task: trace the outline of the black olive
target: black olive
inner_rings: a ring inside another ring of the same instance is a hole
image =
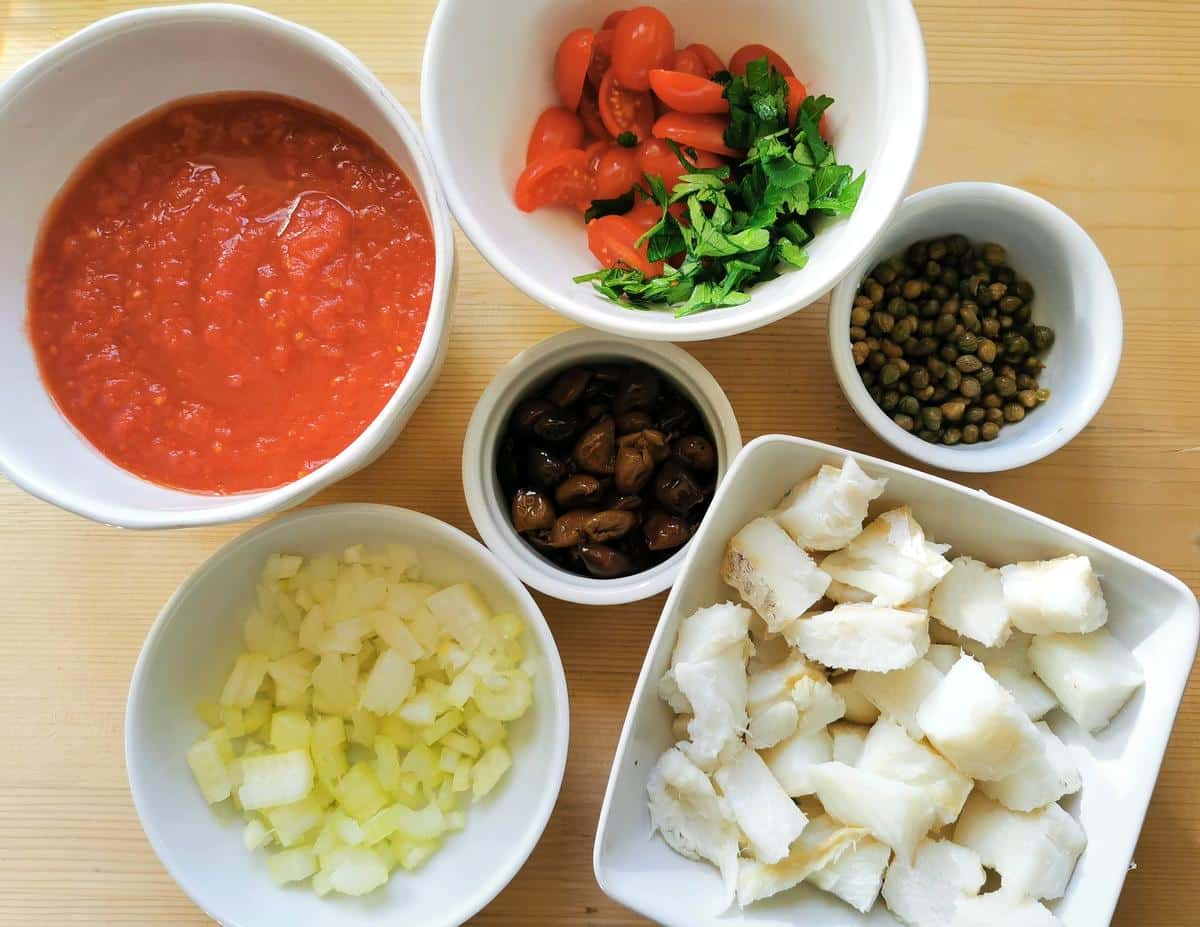
[[[531,435],[534,431],[534,426],[545,417],[547,413],[555,411],[555,407],[548,400],[540,399],[527,399],[521,401],[517,406],[511,416],[511,424],[518,432]]]
[[[664,405],[658,414],[658,429],[670,435],[692,430],[697,420],[696,414],[692,406],[679,402],[673,402]]]
[[[640,495],[632,494],[620,494],[611,498],[607,507],[613,509],[631,511],[635,511],[639,509],[644,505],[644,501]]]
[[[584,525],[584,532],[592,541],[606,542],[619,539],[628,533],[637,524],[637,516],[632,512],[620,510],[605,510],[592,515]]]
[[[598,503],[603,493],[603,486],[597,477],[587,474],[575,474],[565,479],[555,490],[555,501],[560,508],[569,509],[584,506],[592,506]]]
[[[568,474],[568,468],[564,461],[547,450],[539,447],[530,447],[526,455],[526,472],[530,481],[541,488],[552,489],[564,480]]]
[[[563,407],[570,406],[583,397],[585,389],[592,377],[591,371],[581,367],[574,367],[566,370],[557,377],[550,387],[547,394],[549,399],[558,406]]]
[[[605,416],[585,430],[573,449],[573,459],[580,468],[595,475],[607,475],[613,472],[615,461],[615,426],[611,416]]]
[[[667,510],[679,515],[686,515],[690,510],[704,501],[705,493],[689,471],[675,460],[668,460],[659,471],[655,483],[655,497]]]
[[[614,469],[616,489],[623,493],[637,493],[647,484],[653,475],[656,464],[666,456],[667,448],[665,438],[660,432],[653,430],[645,430],[634,434],[623,436],[620,440]]]
[[[601,400],[587,403],[583,408],[584,418],[585,422],[589,424],[610,413],[611,407],[611,403],[604,400]]]
[[[698,435],[689,435],[679,438],[675,443],[673,449],[675,456],[690,468],[700,472],[708,472],[716,468],[717,462],[716,452],[711,442],[705,437]]]
[[[654,422],[650,415],[642,411],[633,411],[620,414],[615,417],[616,428],[619,435],[624,435],[654,428]]]
[[[549,542],[551,546],[558,548],[572,547],[580,543],[584,538],[584,528],[590,518],[597,512],[593,509],[576,509],[558,517],[553,524]]]
[[[659,377],[653,370],[644,366],[632,366],[627,368],[619,383],[614,399],[614,411],[618,414],[633,411],[646,411],[653,407],[658,397],[660,385]]]
[[[549,529],[555,522],[555,515],[553,505],[542,493],[527,489],[521,489],[514,494],[511,507],[511,517],[515,529],[520,533]]]
[[[568,409],[562,409],[551,405],[549,410],[533,423],[532,429],[535,435],[550,443],[560,443],[569,439],[577,432],[579,425],[578,416],[572,411]]]
[[[692,529],[684,519],[657,510],[644,521],[643,530],[650,550],[659,551],[677,548],[689,540],[692,534]]]
[[[594,576],[601,578],[609,578],[626,575],[634,570],[634,564],[629,557],[612,547],[599,543],[585,543],[580,545],[578,550],[580,558],[589,572]]]

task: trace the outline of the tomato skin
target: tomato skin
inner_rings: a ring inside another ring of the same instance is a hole
[[[588,165],[588,170],[593,174],[597,171],[600,157],[606,152],[611,145],[609,141],[602,139],[590,143],[584,150]]]
[[[687,46],[685,50],[698,56],[706,72],[704,76],[710,77],[720,71],[726,70],[725,62],[715,52],[712,48],[702,43],[694,43]]]
[[[579,115],[587,135],[610,143],[613,139],[605,127],[599,111],[597,92],[589,86],[585,88],[580,100]]]
[[[646,243],[639,247],[635,243],[645,230],[630,219],[619,215],[607,215],[588,222],[588,244],[591,251],[603,267],[609,268],[621,265],[640,271],[648,277],[661,276],[663,265],[662,261],[650,262],[646,255]]]
[[[709,73],[698,53],[686,48],[676,50],[671,65],[671,70],[704,78],[710,77]]]
[[[587,79],[593,87],[598,88],[611,66],[613,42],[613,30],[605,28],[595,34],[593,42],[591,56],[587,71]]]
[[[724,88],[719,84],[708,79],[683,72],[656,69],[649,72],[651,89],[671,109],[686,113],[712,114],[728,112],[730,103],[723,96]]]
[[[644,232],[653,227],[662,218],[662,210],[660,206],[651,200],[641,200],[624,216],[635,224]]]
[[[590,29],[582,28],[573,31],[564,38],[555,55],[554,68],[554,82],[561,101],[568,111],[574,112],[578,107],[584,83],[592,58],[592,51],[595,33]]]
[[[640,143],[637,149],[638,163],[643,174],[655,175],[661,178],[669,193],[679,181],[680,176],[687,172],[667,142],[659,138],[650,138]],[[719,156],[699,149],[695,161],[697,168],[709,168],[721,166],[725,162]]]
[[[808,94],[805,86],[799,79],[792,76],[784,76],[788,89],[788,127],[795,126],[797,114],[801,104]]]
[[[587,158],[583,150],[574,147],[553,152],[528,165],[518,179],[514,193],[515,205],[524,212],[531,212],[542,207],[552,205],[567,205],[586,208],[594,198],[595,182],[587,167]]]
[[[669,19],[658,9],[648,6],[633,9],[624,15],[613,30],[612,65],[621,84],[630,89],[644,91],[650,89],[648,73],[653,68],[669,68],[674,55],[675,45],[674,29]]]
[[[619,197],[629,192],[640,178],[638,160],[635,150],[618,144],[610,146],[596,156],[595,167],[596,199],[611,199]]]
[[[782,57],[767,46],[759,44],[749,44],[737,50],[730,60],[729,67],[730,72],[735,75],[744,76],[748,63],[752,61],[767,57],[771,65],[784,76],[794,76],[794,71]]]
[[[622,9],[611,12],[604,20],[602,26],[603,29],[613,29],[628,11]]]
[[[527,148],[526,157],[526,165],[555,151],[582,146],[584,129],[579,117],[563,107],[549,107],[536,120]]]
[[[625,132],[632,132],[639,142],[650,135],[655,119],[654,100],[648,92],[632,90],[619,82],[615,66],[606,74],[598,93],[598,101],[600,116],[605,128],[614,138]]]
[[[673,140],[683,147],[689,147],[730,157],[740,157],[743,153],[730,148],[724,143],[724,134],[728,124],[728,118],[717,115],[707,115],[675,112],[662,115],[653,125],[653,136]]]

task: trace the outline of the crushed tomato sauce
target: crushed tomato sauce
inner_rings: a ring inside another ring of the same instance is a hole
[[[64,415],[97,449],[118,465],[150,481],[186,490],[221,494],[269,488],[294,480],[334,457],[361,433],[385,405],[411,366],[428,317],[435,267],[433,236],[424,206],[406,176],[385,153],[359,130],[300,102],[277,96],[236,94],[181,100],[122,129],[93,152],[64,188],[47,215],[30,273],[28,325],[44,382]]]

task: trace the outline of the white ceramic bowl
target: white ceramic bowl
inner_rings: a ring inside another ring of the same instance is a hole
[[[568,697],[563,670],[551,632],[530,594],[484,546],[460,531],[427,515],[383,505],[349,504],[312,508],[283,516],[245,534],[223,547],[180,586],[164,607],[149,634],[133,674],[126,714],[126,764],[135,805],[150,843],[169,872],[194,901],[225,927],[300,925],[308,927],[373,927],[384,922],[449,927],[469,920],[511,880],[535,846],[555,805],[565,767],[569,729]],[[216,815],[200,795],[184,758],[187,749],[205,729],[193,711],[197,701],[214,699],[243,647],[241,629],[245,615],[255,600],[255,585],[267,555],[283,551],[308,555],[340,551],[350,544],[379,545],[395,541],[418,547],[425,577],[440,585],[470,580],[496,610],[514,610],[528,628],[522,642],[536,663],[533,707],[510,727],[509,741],[515,764],[490,797],[469,807],[467,829],[449,837],[430,861],[410,875],[398,869],[387,886],[365,898],[319,898],[306,887],[277,888],[269,877],[263,853],[250,854],[241,843],[241,818],[226,806]]]
[[[673,744],[670,708],[657,697],[657,682],[668,666],[680,619],[698,608],[735,595],[720,579],[719,566],[727,540],[747,522],[774,507],[789,488],[824,464],[838,464],[848,453],[872,476],[889,478],[884,495],[872,505],[872,513],[906,502],[932,537],[993,564],[1072,553],[1089,555],[1101,580],[1109,608],[1109,630],[1134,652],[1146,672],[1146,685],[1103,731],[1089,736],[1057,709],[1046,720],[1067,745],[1083,776],[1082,791],[1063,804],[1085,829],[1089,841],[1063,900],[1052,906],[1066,927],[1100,927],[1109,923],[1125,877],[1197,647],[1200,613],[1196,598],[1182,582],[1151,565],[1070,528],[980,492],[888,462],[795,437],[772,435],[753,440],[735,460],[692,546],[662,614],[634,693],[612,768],[595,842],[594,869],[602,889],[616,900],[669,927],[816,924],[826,927],[898,925],[880,901],[867,917],[806,884],[742,911],[734,908],[720,916],[721,879],[713,867],[677,856],[658,836],[651,839],[645,792],[647,777],[662,752]]]
[[[924,190],[905,199],[885,232],[834,289],[827,318],[830,349],[839,383],[860,418],[881,438],[900,451],[931,466],[967,472],[993,472],[1027,465],[1063,447],[1089,423],[1106,399],[1118,371],[1122,347],[1123,325],[1120,297],[1113,276],[1099,248],[1077,222],[1053,204],[1027,191],[995,183],[957,182]],[[1034,285],[1033,320],[1051,326],[1057,334],[1038,383],[1052,391],[1051,399],[1018,423],[1003,426],[996,440],[969,445],[933,445],[900,428],[871,399],[854,366],[848,334],[850,311],[859,285],[876,264],[922,239],[961,232],[973,241],[1001,243],[1006,249],[1012,269]]]
[[[496,376],[481,396],[469,422],[464,442],[462,473],[467,504],[478,533],[491,550],[528,585],[556,598],[587,605],[623,604],[649,597],[670,586],[682,562],[688,545],[655,567],[626,577],[599,579],[568,572],[546,559],[516,533],[511,524],[509,503],[503,496],[496,473],[496,449],[513,408],[529,391],[572,364],[590,361],[642,362],[658,370],[694,402],[712,434],[718,455],[718,482],[742,446],[739,427],[727,397],[713,376],[685,350],[669,344],[640,342],[578,328],[546,338],[515,356]]]
[[[783,55],[810,89],[836,98],[830,117],[838,159],[868,173],[864,194],[850,219],[830,223],[809,246],[808,267],[757,287],[749,304],[676,319],[668,312],[634,312],[614,305],[571,277],[597,269],[578,214],[553,208],[526,215],[514,206],[512,195],[534,121],[543,108],[558,103],[552,81],[552,58],[563,36],[579,26],[595,27],[620,4],[613,0],[525,0],[516,4],[489,0],[441,0],[433,18],[423,61],[421,113],[437,168],[457,221],[480,252],[502,275],[534,299],[583,324],[609,332],[646,339],[684,341],[717,338],[757,328],[809,304],[832,287],[880,232],[902,197],[920,150],[926,119],[928,84],[924,45],[916,15],[908,0],[873,3],[846,3],[841,0],[748,0],[732,5],[722,0],[662,0],[657,4],[675,23],[678,45],[706,42],[725,58],[745,43],[764,42]]]
[[[362,63],[342,46],[311,30],[256,10],[234,5],[206,4],[130,11],[95,23],[26,64],[0,87],[0,177],[6,178],[6,208],[0,212],[0,357],[5,398],[0,416],[0,472],[34,495],[97,521],[133,528],[163,528],[235,521],[286,509],[373,461],[392,443],[434,381],[446,349],[453,267],[453,230],[426,148],[412,119]],[[148,111],[181,97],[233,90],[268,91],[299,98],[340,115],[370,135],[401,166],[425,204],[435,239],[436,270],[426,331],[405,380],[368,428],[334,459],[303,478],[272,490],[225,496],[188,493],[149,483],[116,466],[92,447],[61,414],[43,387],[25,325],[27,276],[39,226],[56,193],[86,155],[119,128]]]

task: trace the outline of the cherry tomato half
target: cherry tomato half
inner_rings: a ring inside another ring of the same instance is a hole
[[[613,29],[621,19],[628,11],[626,10],[615,10],[609,14],[604,20],[602,26],[603,29]]]
[[[674,56],[675,44],[674,28],[668,18],[658,9],[648,6],[633,9],[624,15],[613,29],[612,65],[620,82],[625,86],[634,90],[645,91],[649,89],[649,69],[669,67]]]
[[[610,146],[596,156],[595,169],[596,199],[611,199],[619,197],[630,191],[634,185],[640,178],[639,162],[635,150],[618,144]]]
[[[527,166],[542,157],[558,150],[582,147],[584,128],[578,116],[563,107],[549,107],[539,116],[533,128],[527,148],[526,161]]]
[[[614,138],[625,132],[632,132],[639,142],[650,135],[654,124],[655,114],[653,98],[648,92],[633,90],[619,83],[615,66],[606,74],[599,90],[598,98],[599,112],[605,128]]]
[[[624,216],[638,226],[643,233],[658,223],[662,216],[662,210],[660,206],[651,200],[641,200]]]
[[[781,56],[765,45],[757,44],[749,44],[737,50],[730,60],[729,67],[730,72],[735,75],[744,75],[749,62],[767,57],[771,65],[784,76],[794,76],[794,71]]]
[[[598,168],[600,156],[604,154],[611,145],[610,141],[602,139],[590,143],[585,149],[585,154],[587,158],[588,170],[594,175]]]
[[[587,135],[608,142],[612,142],[612,137],[605,127],[600,115],[596,90],[588,85],[584,90],[580,100],[579,115]]]
[[[742,153],[728,147],[725,143],[724,134],[729,122],[727,117],[676,112],[671,112],[662,116],[653,124],[653,136],[673,140],[682,146],[732,157],[739,157]]]
[[[696,54],[702,62],[706,72],[705,76],[710,77],[717,72],[726,70],[726,66],[723,60],[715,52],[712,48],[702,43],[694,43],[687,46],[685,50]]]
[[[789,127],[795,125],[797,114],[801,104],[808,94],[805,86],[799,79],[792,76],[784,76],[788,89],[788,115],[787,119]]]
[[[613,31],[609,29],[604,29],[596,33],[593,42],[590,63],[587,70],[587,78],[593,87],[599,87],[612,62]]]
[[[700,56],[697,52],[685,48],[676,50],[671,65],[671,70],[705,78],[710,76]]]
[[[661,276],[663,266],[661,261],[650,262],[646,254],[646,245],[637,246],[636,241],[646,230],[623,215],[607,215],[588,222],[588,244],[591,251],[603,267],[609,268],[621,265],[640,271],[648,277]]]
[[[587,159],[584,151],[576,148],[553,152],[527,166],[518,179],[513,197],[518,208],[526,212],[531,212],[544,206],[555,205],[569,205],[585,209],[595,197],[595,181],[587,167]]]
[[[573,113],[578,107],[588,69],[592,58],[592,50],[595,34],[591,29],[579,28],[568,34],[561,43],[555,55],[554,68],[554,79],[556,88],[563,105]]]
[[[668,143],[660,138],[650,138],[640,143],[637,149],[639,167],[645,175],[655,175],[661,178],[668,192],[677,184],[681,175],[687,172]],[[725,163],[720,157],[706,151],[697,151],[695,162],[696,168],[708,168],[717,167]]]
[[[723,97],[724,89],[721,85],[706,78],[678,71],[655,69],[648,72],[652,90],[667,106],[676,111],[687,113],[712,114],[728,112],[730,103]]]

